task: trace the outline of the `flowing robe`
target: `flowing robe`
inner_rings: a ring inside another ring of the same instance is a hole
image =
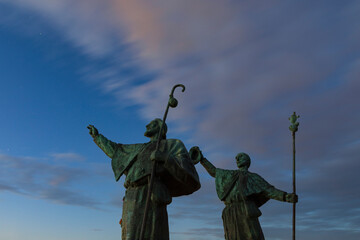
[[[111,141],[100,134],[94,138],[95,143],[112,159],[112,168],[117,182],[123,174],[126,176],[124,185],[126,189],[123,205],[122,222],[122,240],[135,240],[139,239],[144,210],[145,206],[149,180],[152,168],[152,164],[150,158],[150,154],[156,149],[156,142],[151,142],[143,144],[118,144]],[[162,164],[157,164],[157,172],[151,197],[151,201],[147,218],[144,239],[147,240],[169,240],[169,234],[167,210],[167,205],[171,203],[173,197],[191,194],[200,188],[199,178],[194,166],[184,145],[180,140],[174,139],[160,141],[159,150],[168,154],[168,159]]]
[[[230,240],[264,240],[264,236],[260,225],[258,219],[261,215],[259,208],[262,205],[270,199],[274,199],[284,201],[286,192],[277,189],[264,180],[262,177],[255,173],[252,173],[246,170],[225,170],[217,168],[216,169],[215,181],[217,194],[220,200],[224,202],[226,206],[223,211],[222,216],[225,235],[225,239]]]

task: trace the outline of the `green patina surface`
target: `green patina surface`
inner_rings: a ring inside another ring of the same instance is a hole
[[[251,161],[250,157],[245,153],[240,153],[235,157],[238,170],[228,170],[217,168],[209,161],[203,157],[199,147],[194,147],[190,149],[190,155],[195,163],[199,161],[211,176],[215,178],[216,191],[219,198],[225,205],[222,215],[224,229],[225,239],[230,240],[258,240],[265,239],[260,225],[258,219],[261,215],[259,208],[270,199],[273,199],[286,202],[293,202],[297,201],[297,196],[293,194],[289,194],[276,188],[270,184],[259,175],[248,171]]]
[[[156,175],[153,189],[151,195],[151,200],[147,217],[144,239],[151,240],[169,240],[169,234],[167,205],[171,203],[173,197],[187,195],[192,193],[200,188],[200,184],[198,175],[187,151],[184,145],[180,140],[174,139],[166,139],[166,125],[163,132],[160,137],[159,131],[163,120],[159,119],[155,119],[148,124],[144,135],[150,138],[150,142],[138,144],[122,144],[113,142],[97,132],[99,131],[93,126],[89,125],[90,134],[93,138],[95,143],[112,159],[111,163],[116,182],[124,175],[126,176],[124,185],[126,189],[125,196],[123,200],[122,227],[122,240],[134,240],[139,239],[142,220],[144,212],[148,187],[149,178],[152,168],[152,160],[157,161]],[[159,151],[155,152],[158,137],[163,138],[160,142]]]

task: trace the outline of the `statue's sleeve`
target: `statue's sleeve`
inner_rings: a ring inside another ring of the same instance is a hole
[[[117,182],[124,173],[134,161],[136,156],[145,144],[120,144],[113,142],[109,140],[105,137],[100,134],[94,137],[94,142],[103,150],[106,155],[112,159],[111,164],[114,174],[116,180]]]
[[[94,137],[94,141],[98,146],[98,147],[102,149],[105,154],[111,158],[113,158],[115,153],[117,149],[117,144],[109,140],[101,134],[98,135]]]
[[[115,152],[111,162],[112,167],[115,177],[116,181],[118,181],[123,174],[133,163],[136,159],[137,154],[138,154],[145,145],[146,144],[117,144]]]
[[[272,187],[266,189],[264,193],[268,198],[273,199],[280,201],[285,201],[285,198],[287,193],[272,186]]]
[[[255,197],[257,206],[259,207],[264,204],[264,203],[270,199],[276,199],[274,200],[284,201],[284,196],[287,193],[276,188],[260,176],[258,174],[249,172],[248,183],[248,187],[249,195],[253,195]]]
[[[215,177],[216,175],[216,167],[209,161],[205,158],[200,161],[200,162],[202,165],[212,177]]]
[[[166,185],[167,185],[171,195],[173,197],[190,194],[196,191],[200,188],[200,183],[198,174],[190,158],[189,154],[184,145],[180,140],[175,139],[166,140],[166,145],[168,156],[169,156],[167,160],[163,165],[166,170],[165,173]]]

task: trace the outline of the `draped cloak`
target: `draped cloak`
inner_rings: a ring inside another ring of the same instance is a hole
[[[262,177],[255,173],[252,173],[248,171],[234,170],[227,170],[216,168],[215,182],[217,194],[220,200],[224,202],[226,206],[223,211],[222,215],[225,235],[225,239],[230,240],[263,240],[264,236],[257,217],[261,216],[261,212],[258,208],[268,201],[271,198],[282,200],[284,196],[285,192],[277,189],[264,180]]]
[[[126,176],[124,185],[126,189],[123,206],[122,225],[122,240],[136,240],[139,238],[141,223],[145,205],[148,186],[148,181],[152,168],[152,164],[150,159],[150,155],[155,149],[156,143],[152,142],[141,144],[117,144],[107,139],[100,134],[94,138],[95,143],[112,159],[111,163],[116,182],[120,179],[122,175]],[[168,154],[168,159],[162,164],[158,164],[156,177],[151,197],[151,202],[148,215],[145,233],[145,239],[158,240],[169,240],[168,220],[166,206],[172,202],[171,198],[179,196],[191,194],[200,188],[199,178],[195,168],[184,145],[180,140],[174,139],[168,139],[160,141],[159,150]]]
[[[266,194],[262,194],[268,189],[274,188],[269,183],[260,176],[258,174],[246,171],[246,179],[244,185],[240,186],[240,189],[236,189],[239,191],[241,190],[242,194],[245,198],[251,197],[251,198],[255,203],[257,207],[260,207],[270,199]],[[220,200],[224,202],[227,196],[228,196],[235,186],[235,184],[239,178],[242,173],[240,170],[227,170],[216,168],[216,176],[215,181],[217,194]]]

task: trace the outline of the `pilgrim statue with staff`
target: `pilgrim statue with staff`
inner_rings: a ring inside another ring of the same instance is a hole
[[[110,158],[116,181],[118,181],[122,175],[126,176],[124,186],[126,190],[123,205],[122,222],[122,240],[169,240],[169,233],[167,209],[167,205],[171,203],[173,197],[192,194],[200,188],[199,178],[194,165],[200,162],[210,175],[215,178],[216,191],[219,198],[226,205],[222,214],[225,236],[225,240],[263,240],[264,236],[258,218],[261,214],[259,208],[270,199],[286,202],[293,203],[293,240],[295,239],[295,203],[299,200],[295,190],[295,134],[299,125],[296,121],[298,117],[294,113],[290,118],[291,124],[290,129],[293,135],[293,193],[288,193],[274,187],[257,174],[248,171],[251,161],[249,154],[241,152],[235,157],[238,170],[228,170],[217,168],[203,156],[201,150],[196,146],[187,151],[183,143],[177,139],[166,139],[167,127],[165,121],[170,107],[176,107],[178,103],[173,96],[174,91],[178,86],[185,90],[185,85],[180,84],[173,86],[163,119],[153,119],[146,127],[145,136],[150,138],[150,142],[137,144],[122,144],[113,142],[105,137],[92,125],[87,126],[94,141],[104,152]]]
[[[106,155],[112,159],[112,168],[117,182],[122,175],[126,176],[124,186],[126,189],[123,205],[122,222],[122,240],[169,240],[169,234],[167,205],[171,203],[173,197],[191,194],[200,188],[199,178],[195,168],[183,143],[177,139],[166,139],[167,126],[165,122],[169,107],[177,107],[177,101],[173,96],[174,88],[181,87],[185,90],[184,85],[178,84],[173,87],[166,109],[163,119],[154,119],[147,125],[144,135],[150,139],[148,143],[132,144],[123,144],[112,142],[102,135],[98,131],[93,125],[89,125],[90,134],[93,138],[95,143],[103,150]]]
[[[289,119],[293,125],[289,127],[293,134],[293,145],[294,149],[293,164],[293,193],[288,193],[278,189],[273,186],[257,174],[249,171],[251,160],[249,155],[242,152],[237,154],[235,158],[238,170],[228,170],[217,168],[203,156],[201,150],[197,146],[190,148],[190,155],[195,164],[200,162],[209,174],[215,178],[216,191],[220,200],[224,202],[225,206],[223,210],[222,215],[225,237],[226,240],[264,240],[264,236],[258,219],[261,215],[259,208],[270,199],[286,202],[293,203],[293,240],[295,240],[295,204],[298,200],[295,190],[295,132],[297,131],[299,123],[296,122],[297,117],[294,113]]]

